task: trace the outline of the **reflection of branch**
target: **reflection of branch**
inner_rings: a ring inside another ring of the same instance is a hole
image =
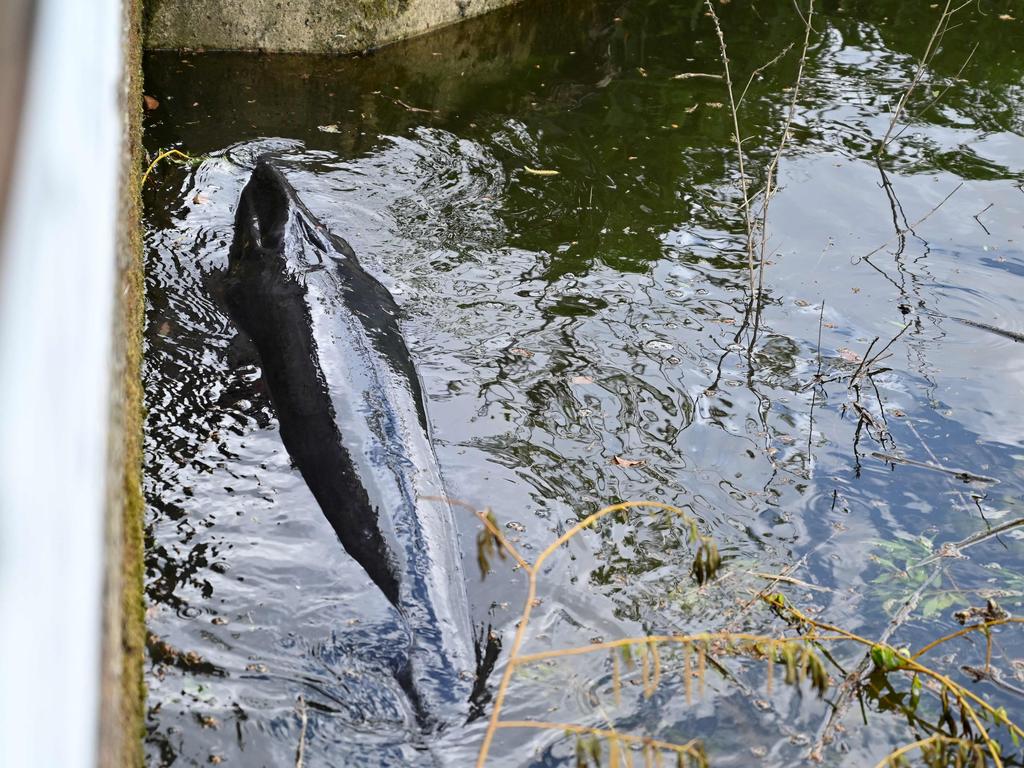
[[[823,321],[823,315],[825,302],[823,298],[819,316],[817,344],[817,369],[812,386],[812,398],[809,415],[809,427],[807,457],[807,473],[809,478],[811,473],[814,408],[816,404],[817,387],[820,385],[822,380],[821,375],[822,362],[821,351],[821,340]]]
[[[907,232],[913,232],[915,228],[925,221],[947,202],[950,198],[965,185],[962,181],[936,205],[929,211],[920,218],[903,230],[898,230],[898,234],[904,234]],[[855,259],[853,263],[857,263],[861,260],[867,259],[885,248],[892,242],[892,237],[881,245],[871,251],[858,259]]]
[[[988,205],[977,213],[973,215],[973,217],[979,225],[984,230],[987,235],[991,236],[991,233],[985,225],[981,221],[979,217],[988,210],[993,207],[994,203],[989,203]]]
[[[889,348],[912,326],[908,322],[877,354],[871,355],[872,350],[879,339],[877,336],[871,341],[858,366],[848,382],[848,391],[851,397],[849,405],[857,415],[858,419],[853,440],[854,466],[856,475],[860,477],[861,465],[860,441],[866,427],[868,435],[877,441],[884,448],[886,444],[886,437],[895,448],[895,444],[888,430],[888,426],[883,400],[873,377],[889,369],[874,367],[883,357]],[[861,377],[867,377],[874,391],[882,424],[878,422],[861,400]],[[844,413],[847,406],[843,405]]]
[[[911,229],[901,204],[896,196],[893,186],[881,163],[880,158],[876,157],[875,162],[881,176],[883,189],[886,193],[891,210],[894,228],[898,239],[898,254],[902,253],[906,244],[906,234]],[[901,217],[903,221],[903,228],[898,224]]]

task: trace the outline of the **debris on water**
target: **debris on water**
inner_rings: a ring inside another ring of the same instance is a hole
[[[695,78],[703,78],[721,80],[723,76],[720,74],[697,72],[687,72],[674,75],[671,79],[676,80],[683,80]]]
[[[336,134],[341,133],[340,127],[336,124],[330,124],[318,126],[318,130],[325,133],[329,133]]]
[[[854,351],[844,347],[840,347],[837,351],[840,358],[846,362],[851,363],[860,363],[862,359],[860,355]]]
[[[955,612],[952,617],[960,624],[964,625],[971,621],[991,622],[1006,619],[1010,617],[1010,613],[997,604],[995,600],[990,598],[983,607],[979,607],[973,606],[966,609]]]
[[[151,96],[147,95],[143,95],[143,103],[144,107],[147,111],[151,111],[155,110],[159,107],[160,103],[157,99]]]
[[[554,176],[559,175],[559,171],[548,169],[536,169],[528,166],[524,166],[523,169],[529,174],[540,176]]]
[[[402,107],[408,111],[412,112],[434,114],[435,110],[426,109],[417,107],[410,105],[403,101],[399,99],[395,99],[394,102],[397,105]]]
[[[642,467],[647,463],[645,459],[632,459],[617,455],[613,457],[612,463],[618,466],[626,468]]]
[[[571,377],[570,382],[575,385],[581,385],[592,384],[594,381],[592,377],[583,375],[579,375]]]
[[[534,356],[533,352],[524,348],[518,347],[514,347],[509,350],[510,354],[518,356],[525,358],[531,358]]]

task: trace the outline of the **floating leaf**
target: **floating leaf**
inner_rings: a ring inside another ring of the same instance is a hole
[[[559,171],[547,169],[535,169],[524,165],[523,170],[530,174],[540,176],[554,176],[559,175]]]
[[[631,459],[617,455],[613,457],[612,463],[618,466],[628,468],[641,467],[646,465],[646,460],[642,459]]]
[[[151,96],[147,95],[143,95],[143,103],[144,107],[147,111],[151,111],[155,110],[159,107],[160,103],[157,99]]]
[[[860,355],[854,351],[844,347],[840,347],[837,351],[840,358],[849,363],[859,363],[862,359]]]

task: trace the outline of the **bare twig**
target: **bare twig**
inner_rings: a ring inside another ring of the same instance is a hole
[[[988,210],[993,207],[994,203],[989,203],[988,205],[977,213],[972,216],[979,225],[984,230],[987,235],[991,235],[991,233],[985,225],[981,221],[979,217]]]
[[[808,0],[808,9],[805,21],[804,37],[802,45],[797,74],[792,89],[792,93],[778,148],[774,154],[767,170],[761,214],[760,235],[760,245],[757,288],[758,304],[763,289],[764,275],[766,263],[768,236],[768,213],[770,202],[777,190],[776,182],[778,165],[783,154],[788,140],[791,126],[796,112],[808,51],[814,11],[814,0]]]
[[[726,45],[724,37],[714,5],[710,0],[705,0],[705,4],[713,21],[720,47],[720,53],[729,101],[734,133],[734,137],[738,160],[738,166],[743,204],[743,212],[746,234],[746,247],[748,259],[749,281],[749,289],[752,296],[754,293],[754,263],[753,224],[750,211],[749,185],[745,169],[744,156],[738,118],[737,103],[735,98]]]
[[[301,693],[298,698],[298,705],[301,724],[301,728],[298,746],[296,755],[295,768],[303,768],[306,735],[308,720],[308,713],[306,703],[304,698]]]
[[[812,460],[812,448],[814,416],[814,411],[816,403],[817,387],[822,381],[821,372],[822,363],[821,350],[821,341],[823,322],[823,315],[825,302],[823,298],[819,316],[817,344],[817,369],[812,386],[812,398],[809,415],[809,428],[807,452],[808,456],[808,465],[807,469],[808,475],[810,475]]]
[[[943,545],[939,554],[930,556],[918,563],[913,564],[909,567],[922,567],[938,560],[951,553],[960,554],[964,550],[995,537],[1007,531],[1024,525],[1024,517],[1019,517],[992,528],[973,534],[955,543]]]
[[[767,69],[780,61],[784,57],[785,57],[792,48],[794,44],[787,44],[782,51],[764,64],[754,70],[749,77],[746,85],[740,95],[737,101],[737,107],[741,106],[749,89],[755,78]]]
[[[888,127],[878,149],[878,154],[881,154],[891,141],[891,135],[908,100],[913,92],[920,83],[926,69],[929,65],[940,42],[948,27],[949,21],[955,13],[965,6],[962,5],[952,10],[952,0],[946,0],[945,6],[943,10],[913,77],[908,87],[901,96],[894,111]]]
[[[678,73],[670,78],[674,80],[683,80],[695,78],[700,78],[715,79],[719,80],[724,79],[722,75],[712,73],[692,72]]]
[[[938,464],[916,460],[888,453],[875,451],[871,453],[876,457],[890,463],[910,466],[942,472],[950,475],[964,482],[974,482],[990,484],[995,484],[1000,482],[996,479],[971,472],[960,468],[948,467]]]

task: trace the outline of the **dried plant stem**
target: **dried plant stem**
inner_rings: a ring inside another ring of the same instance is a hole
[[[986,726],[985,719],[1009,732],[1014,739],[1024,738],[1024,730],[977,694],[921,661],[921,657],[943,643],[978,632],[986,637],[986,671],[991,666],[992,628],[1003,625],[1024,624],[1024,619],[1007,618],[974,624],[937,640],[911,656],[888,644],[888,638],[906,620],[931,578],[908,600],[877,642],[830,623],[819,621],[788,604],[781,595],[759,595],[760,601],[768,604],[797,630],[797,636],[771,636],[729,631],[632,637],[568,648],[522,653],[538,591],[538,578],[546,561],[568,541],[606,516],[645,506],[679,515],[690,527],[690,543],[701,546],[707,541],[696,533],[696,522],[681,509],[657,502],[628,502],[609,506],[586,517],[546,547],[532,564],[520,556],[505,538],[489,510],[476,513],[489,534],[511,554],[528,577],[528,589],[505,670],[495,696],[492,712],[476,762],[477,768],[485,767],[496,732],[500,729],[556,730],[608,741],[609,758],[617,765],[632,763],[631,749],[641,751],[645,764],[658,765],[667,752],[706,767],[705,752],[697,740],[675,743],[619,732],[601,707],[607,727],[532,720],[501,720],[512,677],[520,667],[537,662],[601,652],[612,652],[612,686],[616,704],[620,703],[622,681],[621,654],[627,668],[642,676],[643,694],[649,698],[658,687],[662,674],[662,658],[658,645],[679,645],[683,654],[683,682],[687,703],[691,700],[692,676],[697,675],[699,692],[703,693],[708,662],[722,670],[711,654],[720,652],[764,660],[768,668],[767,686],[770,691],[775,663],[784,663],[787,683],[799,684],[809,680],[822,696],[831,683],[818,651],[846,675],[825,727],[811,755],[819,754],[829,731],[847,706],[859,680],[879,651],[889,659],[884,670],[932,680],[930,687],[944,699],[954,700],[966,729],[975,731],[980,741],[974,752],[988,756],[995,768],[1003,767],[998,745]],[[848,676],[824,648],[824,644],[851,642],[867,647],[867,652],[856,670]],[[965,743],[954,736],[938,735],[897,749],[886,760],[897,759],[913,750],[933,745]],[[643,650],[637,664],[634,649]]]
[[[618,740],[624,743],[662,750],[688,754],[697,751],[699,747],[697,740],[692,740],[683,744],[678,744],[606,729],[596,728],[577,724],[541,721],[513,720],[499,722],[497,727],[503,729],[527,729],[550,730],[591,735],[603,738]]]
[[[723,67],[733,125],[734,139],[737,153],[740,182],[743,204],[742,208],[746,234],[746,246],[748,261],[749,290],[752,297],[755,289],[755,255],[753,235],[753,222],[751,214],[748,180],[745,169],[744,153],[739,125],[737,103],[734,92],[725,40],[716,11],[711,0],[705,0],[705,4],[713,21],[720,47],[720,55]]]
[[[147,179],[151,172],[159,162],[168,157],[173,156],[178,156],[186,161],[190,161],[194,158],[176,149],[170,149],[159,154],[149,165],[143,175],[140,182],[140,187],[144,186]]]
[[[905,745],[890,753],[876,764],[875,768],[885,768],[902,764],[898,762],[902,756],[918,749],[924,748],[933,744],[938,745],[945,744],[950,745],[955,744],[966,747],[977,755],[983,757],[984,753],[979,745],[965,739],[947,737],[941,734],[934,734],[926,738]]]
[[[697,523],[681,509],[660,502],[640,501],[636,502],[625,502],[605,507],[583,519],[546,547],[533,563],[528,563],[508,541],[500,530],[491,520],[486,511],[476,513],[483,525],[512,556],[528,577],[527,594],[510,651],[508,660],[495,696],[490,720],[479,751],[476,766],[482,768],[485,764],[491,748],[496,730],[502,726],[501,715],[511,680],[517,667],[532,657],[520,655],[536,599],[539,573],[544,562],[568,541],[606,516],[638,508],[653,508],[679,515],[695,532]],[[628,645],[622,642],[617,645]]]
[[[970,4],[970,0],[959,6],[952,8],[952,0],[946,0],[946,3],[909,86],[902,94],[894,111],[886,132],[878,148],[879,156],[892,140],[892,133],[907,102],[913,92],[920,83],[924,75],[924,71],[929,65],[953,15],[963,8]]]
[[[795,116],[806,63],[814,12],[814,0],[808,0],[808,10],[805,18],[804,38],[802,44],[797,73],[792,90],[790,102],[778,147],[769,164],[767,171],[761,211],[760,236],[758,263],[757,295],[759,304],[764,282],[764,273],[767,262],[768,224],[768,214],[770,203],[777,190],[776,182],[778,165],[785,150],[789,137],[790,129]]]
[[[930,678],[952,694],[964,714],[968,717],[983,739],[996,768],[1002,768],[1003,764],[1000,757],[998,744],[992,739],[973,706],[978,706],[997,722],[1002,720],[1000,713],[983,699],[946,676],[920,663],[913,657],[899,656],[899,651],[883,642],[875,642],[835,625],[816,620],[788,605],[786,610],[805,625],[842,635],[846,639],[856,642],[871,648],[883,647],[900,657],[900,669]],[[1024,731],[1014,723],[1005,721],[1006,728],[1018,738],[1024,737]]]
[[[300,694],[298,698],[298,703],[300,718],[300,735],[296,755],[295,768],[303,768],[307,726],[308,724],[308,711],[304,697]]]
[[[575,656],[625,647],[640,645],[650,646],[656,644],[705,645],[716,642],[740,642],[774,644],[787,643],[786,639],[768,637],[762,634],[744,633],[722,631],[684,635],[660,635],[638,636],[568,648],[557,649],[521,655],[517,659],[517,665],[524,665],[549,659]],[[816,642],[826,639],[849,639],[838,635],[832,638],[815,637]]]
[[[916,660],[936,647],[954,639],[961,637],[976,631],[985,631],[989,628],[1005,624],[1024,623],[1024,618],[1020,618],[1006,617],[1008,618],[999,619],[967,626],[955,632],[942,637],[930,643],[915,653],[912,658]]]

